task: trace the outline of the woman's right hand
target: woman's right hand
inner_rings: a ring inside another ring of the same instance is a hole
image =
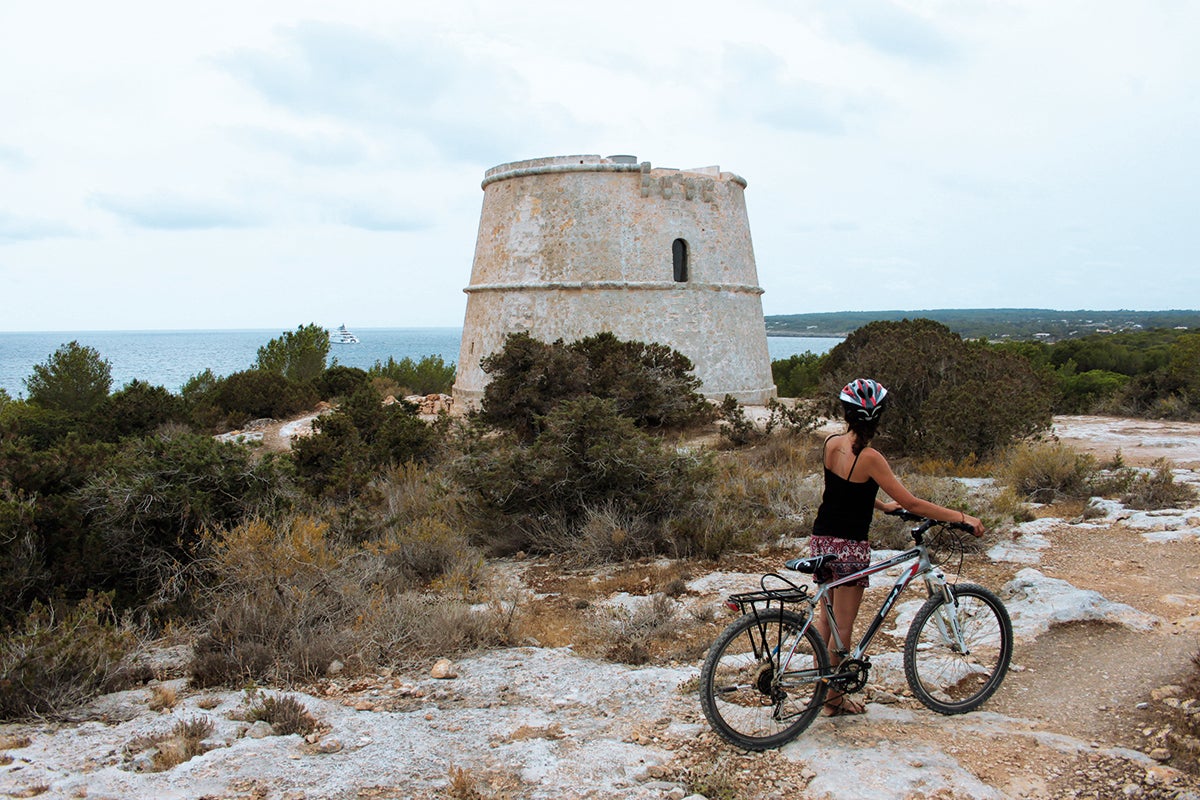
[[[964,514],[963,517],[963,521],[973,527],[975,536],[982,537],[986,530],[985,526],[981,519],[973,516]]]

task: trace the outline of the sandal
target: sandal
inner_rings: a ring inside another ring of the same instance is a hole
[[[823,716],[830,717],[849,715],[859,715],[867,713],[864,705],[855,701],[842,692],[831,699],[826,701],[822,713]]]

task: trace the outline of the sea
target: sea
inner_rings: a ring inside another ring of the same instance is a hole
[[[259,348],[282,333],[276,330],[163,330],[143,331],[0,332],[0,386],[13,400],[26,394],[25,382],[35,365],[45,363],[59,347],[72,341],[93,348],[110,363],[114,390],[136,379],[177,392],[187,380],[209,368],[219,377],[252,367]],[[448,365],[458,361],[462,327],[354,328],[359,344],[331,344],[330,362],[366,369],[391,357],[398,361],[406,357],[416,361],[427,356],[439,356]],[[821,354],[833,348],[841,338],[791,337],[767,336],[769,356],[773,361],[806,352]]]

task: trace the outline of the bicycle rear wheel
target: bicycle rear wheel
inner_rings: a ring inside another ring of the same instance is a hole
[[[1010,618],[1001,600],[983,586],[964,584],[950,589],[954,602],[947,604],[941,594],[930,598],[917,613],[907,634],[904,655],[905,675],[914,695],[927,707],[946,715],[965,713],[978,707],[998,689],[1006,674],[1012,654],[1013,636]]]
[[[715,731],[732,744],[750,750],[763,750],[782,746],[797,736],[810,725],[823,706],[828,684],[820,677],[829,673],[829,661],[825,646],[812,625],[798,640],[805,618],[791,611],[772,609],[758,614],[748,614],[731,623],[711,646],[700,674],[701,704],[706,717]]]

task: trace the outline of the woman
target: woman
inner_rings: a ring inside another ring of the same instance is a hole
[[[874,509],[890,512],[903,508],[915,514],[941,521],[965,522],[974,527],[975,535],[982,536],[984,524],[976,517],[915,497],[897,479],[883,455],[869,445],[878,427],[888,393],[883,386],[871,379],[857,379],[844,387],[840,395],[848,431],[827,438],[823,450],[825,489],[814,523],[811,540],[812,556],[834,553],[839,557],[831,565],[837,579],[866,568],[870,562],[868,533]],[[853,627],[868,580],[865,576],[857,581],[832,589],[831,596],[840,639],[846,647],[851,647]],[[822,711],[827,716],[864,713],[865,708],[842,692],[831,692]],[[815,623],[829,650],[832,664],[839,664],[843,654],[836,650],[823,604]],[[877,499],[880,488],[895,502],[887,502]]]

